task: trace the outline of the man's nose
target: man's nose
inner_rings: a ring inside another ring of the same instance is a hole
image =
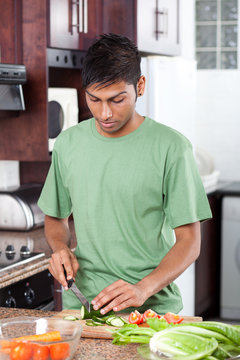
[[[107,119],[112,117],[112,111],[108,103],[103,103],[102,105],[101,116],[102,120],[107,120]]]

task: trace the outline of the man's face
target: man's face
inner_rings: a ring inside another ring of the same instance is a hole
[[[98,132],[102,135],[108,137],[117,137],[126,135],[134,130],[137,114],[135,111],[136,97],[136,92],[133,84],[129,84],[123,81],[103,87],[97,87],[97,83],[86,88],[86,100],[89,108],[96,121],[96,127]]]

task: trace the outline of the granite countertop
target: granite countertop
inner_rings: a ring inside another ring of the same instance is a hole
[[[125,346],[121,346],[113,345],[111,340],[81,338],[75,355],[73,360],[79,360],[77,359],[86,360],[108,360],[113,359],[130,360],[141,360],[142,358],[137,352],[138,344],[130,344]],[[39,317],[54,316],[55,312],[35,310],[31,310],[11,308],[6,308],[0,307],[0,319],[5,318],[9,318],[19,316],[34,316]]]
[[[0,231],[0,252],[2,252],[1,256],[3,256],[6,246],[10,244],[13,245],[16,251],[16,257],[22,245],[27,246],[31,252],[40,253],[44,253],[44,255],[38,259],[32,260],[25,264],[21,265],[14,266],[13,268],[1,271],[0,276],[0,288],[5,287],[31,276],[48,269],[49,259],[51,255],[51,250],[45,238],[44,232],[44,228],[42,227],[27,232],[9,231]],[[72,249],[76,245],[76,241],[73,223],[71,220],[70,227],[72,236],[71,247]]]

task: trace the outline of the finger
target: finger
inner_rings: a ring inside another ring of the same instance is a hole
[[[129,284],[125,284],[120,287],[116,288],[116,289],[106,293],[104,296],[102,296],[94,306],[95,311],[96,310],[103,307],[103,306],[107,304],[107,307],[105,312],[108,311],[110,311],[112,308],[113,300],[115,300],[114,306],[115,304],[116,306],[116,298],[117,298],[122,295],[127,296]],[[102,313],[104,313],[103,311]]]
[[[49,271],[56,280],[57,280],[56,277],[55,271],[54,270],[51,264],[51,260],[49,261],[49,265],[48,269]]]
[[[116,297],[102,309],[100,310],[101,314],[104,314],[112,310],[115,311],[119,311],[120,308],[121,310],[121,305],[125,303],[123,302],[127,303],[132,299],[130,298],[128,293],[124,293]],[[124,306],[123,309],[125,308]]]
[[[130,307],[134,307],[132,306],[136,307],[132,301],[132,299],[128,299],[124,301],[116,306],[113,307],[113,311],[118,312]]]
[[[124,287],[127,283],[122,280],[118,280],[116,281],[102,290],[92,301],[93,306],[94,305],[98,305],[96,304],[102,303],[102,305],[108,301],[112,300],[111,299],[110,297],[108,300],[102,298],[105,298],[107,294],[108,296],[112,291],[116,290],[120,290],[123,285]]]
[[[59,265],[64,265],[64,267],[66,271],[66,276],[67,280],[69,280],[73,278],[73,273],[71,251],[62,250],[61,252],[60,250],[60,260],[61,260]],[[61,269],[63,274],[64,278],[65,276],[63,270],[64,269]]]
[[[72,252],[71,259],[72,266],[73,272],[73,279],[75,280],[78,269],[79,271],[79,267],[80,267],[76,257]]]
[[[65,265],[62,258],[63,256],[60,255],[60,253],[53,253],[51,259],[52,261],[52,265],[54,266],[54,271],[56,275],[56,278],[61,284],[64,288],[66,291],[68,288],[68,287],[66,279],[64,274],[63,265],[62,267],[63,263],[65,267]],[[70,261],[68,259],[68,262],[65,260],[67,263],[69,268]],[[65,258],[66,260],[66,257]]]

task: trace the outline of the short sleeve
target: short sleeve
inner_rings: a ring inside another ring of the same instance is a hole
[[[164,197],[164,211],[169,224],[173,229],[179,226],[205,220],[211,218],[212,216],[209,204],[196,163],[193,153],[191,144],[189,144],[183,148],[185,149],[178,149],[179,154],[174,162],[171,162],[169,167],[166,172],[163,189]]]
[[[59,160],[58,152],[54,149],[52,155],[52,160],[50,168],[38,202],[38,205],[43,212],[47,215],[59,218],[66,218],[71,214],[72,210],[72,205],[68,189],[64,184],[63,177],[64,170],[63,166]]]

